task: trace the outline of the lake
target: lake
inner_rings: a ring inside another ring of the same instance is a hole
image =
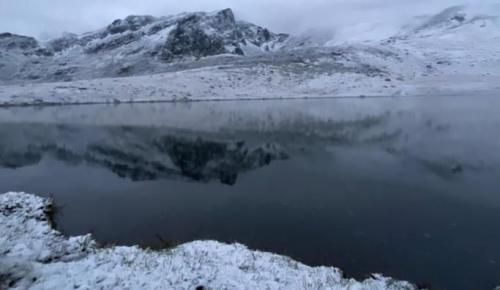
[[[346,276],[362,279],[375,272],[438,289],[491,289],[500,284],[500,99],[496,96],[429,97],[414,98],[366,98],[137,104],[0,108],[0,192],[24,191],[54,198],[57,209],[55,220],[56,228],[69,236],[91,233],[103,244],[135,245],[158,248],[201,239],[212,239],[228,243],[239,242],[251,248],[283,254],[310,265],[327,265],[341,268]]]

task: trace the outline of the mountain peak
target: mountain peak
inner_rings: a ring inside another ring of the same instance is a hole
[[[235,21],[235,17],[232,9],[231,8],[227,8],[216,12],[216,16],[218,17],[225,22],[230,22],[234,23]]]

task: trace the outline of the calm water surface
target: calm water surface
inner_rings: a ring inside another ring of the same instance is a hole
[[[180,243],[204,239],[243,243],[251,248],[284,254],[311,265],[330,265],[342,268],[347,276],[362,279],[375,272],[440,289],[493,289],[500,281],[500,97],[469,97],[449,98],[404,98],[234,102],[81,106],[0,109],[0,192],[23,191],[54,197],[59,210],[56,220],[58,229],[69,235],[93,233],[99,241],[127,245],[139,244],[159,248],[165,242]]]

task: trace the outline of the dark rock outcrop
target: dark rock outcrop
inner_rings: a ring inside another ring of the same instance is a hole
[[[168,51],[161,52],[168,57],[163,57],[163,60],[170,60],[176,56],[188,56],[201,57],[225,53],[224,40],[219,36],[212,36],[207,34],[201,29],[197,27],[187,27],[180,24],[169,36],[167,43],[164,48]]]

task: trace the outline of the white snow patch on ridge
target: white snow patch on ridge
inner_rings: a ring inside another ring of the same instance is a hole
[[[159,251],[144,250],[137,247],[121,247],[99,248],[90,235],[68,238],[51,228],[49,216],[52,201],[31,194],[10,192],[0,196],[0,288],[25,289],[192,289],[202,285],[207,289],[378,289],[416,289],[415,285],[376,275],[362,282],[343,278],[340,269],[325,267],[311,267],[301,264],[283,256],[251,250],[240,244],[229,245],[211,241],[198,241],[182,245],[171,250]]]

